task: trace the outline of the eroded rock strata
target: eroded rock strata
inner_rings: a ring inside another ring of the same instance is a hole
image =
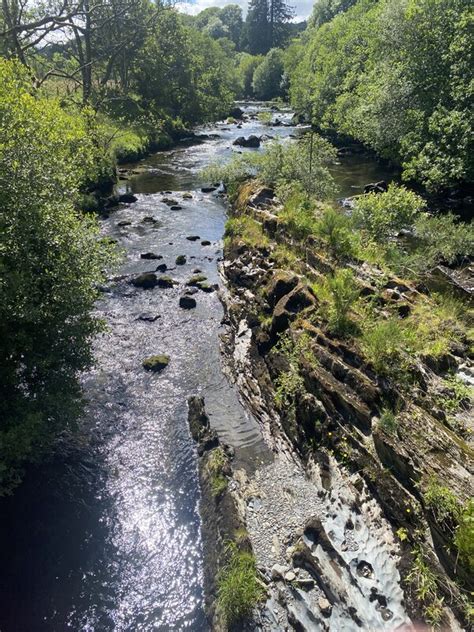
[[[248,184],[241,189],[231,212],[236,216],[246,215],[257,221],[265,238],[255,246],[236,237],[227,240],[222,270],[227,289],[222,293],[228,328],[222,342],[229,369],[243,399],[259,422],[273,459],[255,472],[234,471],[232,475],[242,514],[266,592],[266,602],[254,616],[256,628],[267,630],[395,630],[426,619],[431,607],[441,609],[443,625],[450,630],[459,630],[468,624],[466,617],[467,594],[473,587],[467,564],[453,547],[453,526],[426,502],[427,489],[433,480],[441,481],[464,507],[472,492],[472,447],[468,441],[469,411],[463,410],[463,431],[456,431],[439,403],[447,370],[459,369],[472,375],[467,346],[458,342],[443,356],[420,358],[416,366],[417,378],[408,389],[398,389],[393,381],[377,373],[365,359],[355,340],[332,335],[318,315],[318,299],[309,281],[332,273],[335,264],[313,238],[297,244],[278,219],[278,204],[271,191]],[[352,265],[364,296],[375,296],[381,311],[388,305],[404,318],[422,296],[422,289],[400,279],[387,277],[361,261]],[[299,265],[283,267],[274,254],[281,243],[293,250]],[[388,429],[379,422],[386,405],[397,410],[396,428]],[[297,377],[298,385],[289,396],[281,397],[283,380]],[[418,583],[428,578],[434,582],[432,592],[422,599]]]

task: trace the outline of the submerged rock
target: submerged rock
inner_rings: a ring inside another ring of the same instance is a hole
[[[179,255],[176,259],[175,261],[176,265],[182,265],[186,264],[187,260],[186,256],[184,255]]]
[[[208,186],[210,187],[203,187],[201,188],[201,192],[206,193],[210,193],[216,191],[217,187],[213,186]]]
[[[156,271],[161,272],[165,272],[167,270],[167,266],[164,262],[156,267]]]
[[[207,277],[204,275],[198,275],[200,274],[192,276],[186,284],[188,286],[193,286],[197,287],[198,285],[199,284],[207,281]]]
[[[124,220],[117,223],[118,228],[119,227],[124,227],[132,225],[132,222],[131,222],[127,220]]]
[[[155,372],[160,372],[165,369],[168,365],[170,361],[170,357],[164,354],[160,354],[158,355],[150,356],[143,361],[142,365],[145,370]]]
[[[207,246],[211,245],[211,242],[208,240],[202,240],[201,243],[202,246]]]
[[[179,302],[179,306],[184,309],[192,309],[196,307],[197,303],[195,299],[190,296],[186,295],[180,297]]]
[[[167,276],[162,276],[157,279],[157,286],[161,288],[171,288],[175,285],[176,281],[174,281],[171,277]]]
[[[154,314],[150,312],[144,312],[138,316],[137,320],[139,320],[147,322],[154,322],[162,316],[158,314]]]
[[[196,235],[190,235],[192,236],[188,236],[185,238],[189,241],[198,241],[200,238],[200,236]]]

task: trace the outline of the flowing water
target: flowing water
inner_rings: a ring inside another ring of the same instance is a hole
[[[195,448],[188,432],[186,400],[190,394],[203,394],[211,421],[225,441],[239,448],[239,458],[248,463],[264,461],[266,453],[255,421],[247,415],[223,374],[219,351],[219,335],[223,311],[216,292],[196,294],[197,308],[188,312],[177,305],[185,283],[199,269],[212,284],[217,283],[226,205],[218,195],[201,193],[200,170],[211,162],[227,160],[237,148],[231,146],[235,137],[266,133],[284,137],[295,134],[295,127],[285,126],[264,129],[255,117],[238,126],[219,124],[198,131],[208,138],[150,156],[134,167],[136,174],[123,186],[137,194],[138,202],[118,209],[102,222],[103,233],[117,240],[126,255],[118,275],[105,289],[96,311],[108,322],[108,331],[96,341],[96,367],[83,377],[88,409],[74,448],[64,449],[56,459],[29,472],[26,480],[13,496],[0,502],[0,632],[14,632],[78,630],[90,631],[207,630],[203,612],[202,559],[198,506],[199,496]],[[354,163],[351,159],[334,169],[341,186],[340,196],[356,192],[352,188],[384,177],[374,162]],[[167,274],[180,283],[172,289],[141,290],[129,284],[130,275],[152,270],[164,262],[168,267]],[[159,375],[146,373],[141,366],[144,357],[163,352],[171,357],[169,367]],[[163,198],[173,198],[182,209],[172,211]],[[141,259],[140,254],[152,252],[163,258],[154,260]],[[186,265],[174,265],[177,255],[186,255]],[[284,123],[289,122],[292,113],[277,114]],[[247,106],[248,114],[254,114],[260,106]]]

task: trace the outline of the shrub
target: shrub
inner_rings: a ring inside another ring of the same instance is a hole
[[[410,228],[420,212],[425,209],[426,203],[420,196],[402,186],[391,183],[385,193],[371,193],[357,198],[353,214],[353,219],[355,226],[364,230],[372,237],[378,241],[382,241],[403,228]]]
[[[262,598],[264,593],[257,580],[255,560],[251,552],[239,550],[234,542],[230,542],[227,548],[228,561],[218,576],[217,608],[223,617],[227,625],[230,626],[240,621],[250,614],[255,606]]]
[[[241,216],[231,218],[227,221],[224,236],[224,240],[227,245],[234,239],[240,239],[248,245],[256,248],[265,246],[268,242],[268,238],[264,232],[261,224],[251,217],[243,215]]]
[[[455,535],[454,541],[459,553],[460,558],[469,569],[474,570],[474,500],[470,499],[462,510],[459,517],[459,523]]]
[[[353,252],[349,219],[341,212],[329,207],[324,210],[321,217],[316,223],[314,229],[315,234],[326,242],[332,255],[338,258],[350,256]]]
[[[397,319],[393,317],[383,321],[369,320],[364,323],[361,339],[361,346],[364,354],[367,359],[373,366],[376,371],[382,374],[388,374],[392,372],[395,365],[399,365],[401,352],[406,348],[406,337],[401,322]]]
[[[440,484],[438,480],[434,477],[429,480],[423,493],[423,497],[426,505],[432,512],[438,522],[443,522],[448,520],[457,523],[460,515],[460,505],[458,500],[454,493],[447,487]]]
[[[293,187],[291,193],[288,193],[283,207],[278,214],[279,219],[284,223],[289,233],[295,238],[301,241],[313,233],[316,225],[316,215],[315,206],[307,194],[302,191],[300,187]]]
[[[398,422],[397,418],[395,414],[392,410],[388,409],[384,409],[381,414],[379,424],[383,431],[389,434],[396,435],[398,428]]]
[[[438,597],[438,581],[437,577],[428,565],[421,549],[417,548],[414,553],[414,557],[410,571],[407,577],[407,581],[414,589],[418,600],[422,603],[424,616],[427,622],[431,625],[436,626],[441,622],[443,615],[443,598]]]
[[[345,268],[336,270],[332,277],[327,277],[322,284],[315,285],[314,289],[319,298],[326,304],[326,317],[328,321],[329,328],[336,333],[344,335],[350,332],[353,328],[353,324],[349,317],[349,313],[359,296],[360,292],[354,273],[350,269]]]
[[[98,227],[94,219],[75,211],[79,188],[94,172],[96,148],[89,134],[89,114],[69,116],[52,100],[35,99],[29,92],[30,80],[23,68],[0,59],[0,189],[2,193],[0,216],[0,340],[0,494],[9,490],[20,481],[27,460],[39,459],[49,449],[60,432],[73,427],[81,411],[80,373],[92,364],[92,340],[104,326],[92,313],[98,293],[96,288],[104,279],[104,271],[114,259],[110,243],[99,239]]]

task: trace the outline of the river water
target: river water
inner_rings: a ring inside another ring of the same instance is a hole
[[[219,335],[223,311],[216,292],[196,294],[197,308],[189,311],[178,308],[178,300],[194,270],[200,270],[212,284],[218,283],[218,270],[226,212],[223,199],[214,193],[201,193],[200,170],[211,162],[227,160],[237,148],[231,146],[236,137],[265,133],[286,138],[298,131],[289,126],[265,127],[254,118],[238,126],[221,123],[197,131],[209,138],[148,157],[133,168],[137,173],[123,186],[137,194],[138,202],[117,210],[101,223],[104,234],[116,239],[124,251],[124,260],[117,278],[107,285],[96,310],[108,323],[108,330],[96,341],[96,367],[83,377],[88,409],[77,440],[56,459],[31,471],[15,495],[0,502],[0,632],[23,632],[75,630],[94,631],[207,630],[203,610],[202,559],[195,446],[189,436],[186,401],[190,394],[203,394],[211,421],[225,440],[239,449],[239,458],[258,463],[266,453],[255,421],[245,413],[234,390],[223,375],[219,350]],[[375,162],[357,156],[334,168],[342,196],[357,193],[364,184],[387,176]],[[177,285],[171,289],[142,290],[129,285],[130,275],[152,270],[164,262]],[[159,375],[146,373],[141,366],[144,357],[163,352],[171,357],[169,367]],[[148,261],[139,255],[152,252],[163,258]],[[174,265],[177,255],[186,255],[186,265]],[[174,199],[181,210],[171,210],[165,199]],[[291,113],[278,113],[279,120],[290,121]],[[246,106],[250,116],[262,107]]]

